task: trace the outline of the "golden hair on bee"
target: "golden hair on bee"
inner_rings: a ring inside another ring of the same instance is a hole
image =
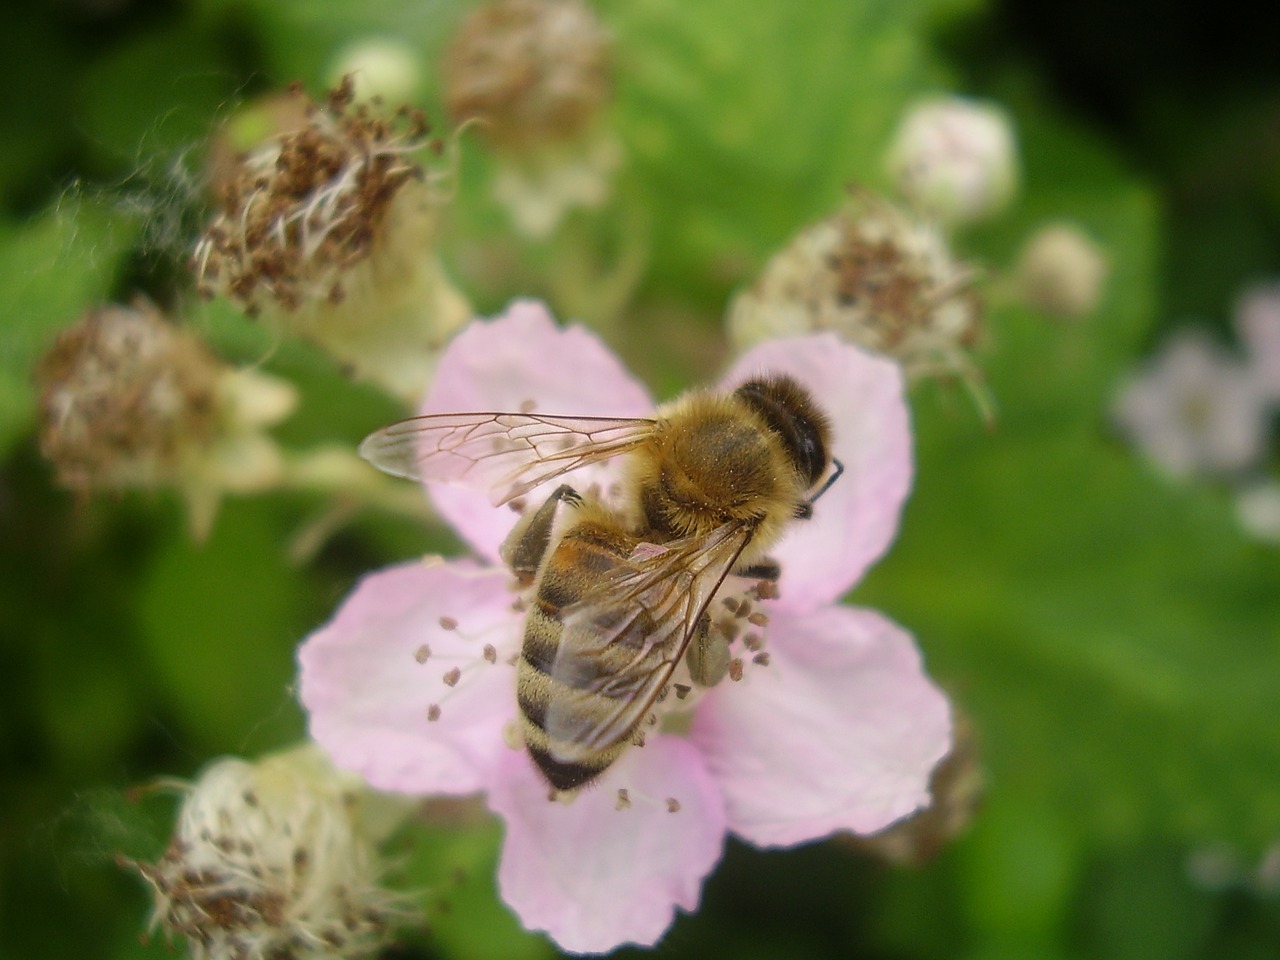
[[[534,587],[517,668],[517,699],[525,748],[547,781],[556,790],[575,790],[596,780],[632,745],[640,742],[672,688],[678,666],[693,684],[709,686],[730,672],[730,635],[710,629],[709,607],[730,574],[775,581],[781,571],[764,553],[794,520],[809,519],[815,501],[843,469],[831,458],[831,424],[807,390],[787,375],[751,379],[730,392],[700,389],[663,406],[651,420],[489,412],[427,415],[391,425],[365,439],[360,453],[381,469],[400,476],[466,483],[490,489],[495,504],[507,503],[548,481],[592,463],[624,456],[624,478],[610,503],[563,483],[520,519],[500,553],[521,584]]]

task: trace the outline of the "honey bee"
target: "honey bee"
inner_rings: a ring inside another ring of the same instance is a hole
[[[682,663],[695,684],[709,686],[723,676],[730,658],[709,629],[708,607],[729,574],[775,581],[781,570],[765,553],[792,521],[811,518],[815,502],[844,469],[831,455],[831,423],[806,389],[788,375],[751,379],[731,392],[697,390],[659,408],[653,418],[608,418],[496,412],[435,414],[399,421],[371,434],[360,446],[361,455],[383,471],[407,478],[459,482],[489,490],[494,506],[512,501],[548,481],[593,463],[623,456],[623,478],[617,505],[562,483],[537,509],[526,513],[502,547],[502,557],[522,583],[535,587],[517,667],[517,697],[526,749],[550,786],[572,791],[596,780],[641,734],[655,704],[666,696],[676,669]]]

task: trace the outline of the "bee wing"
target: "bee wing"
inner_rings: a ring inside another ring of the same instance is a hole
[[[609,577],[578,602],[561,610],[563,633],[550,675],[566,693],[550,701],[544,721],[555,759],[564,763],[580,762],[626,738],[643,721],[663,691],[697,631],[702,616],[749,541],[752,529],[740,524],[725,524],[706,537],[687,538],[659,547],[643,543],[635,553],[657,551],[634,559],[622,575]],[[603,696],[611,702],[606,710],[581,708],[583,700]],[[619,668],[619,653],[627,657]]]
[[[399,421],[368,435],[358,448],[361,456],[384,472],[405,478],[459,482],[489,491],[495,506],[516,498],[546,481],[590,463],[603,461],[635,448],[654,431],[655,421],[648,419],[561,416],[526,413],[479,412],[426,415]]]

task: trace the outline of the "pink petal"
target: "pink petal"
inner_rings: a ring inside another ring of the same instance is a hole
[[[420,413],[533,410],[548,414],[632,417],[651,415],[654,405],[647,391],[594,334],[579,326],[559,328],[543,305],[533,300],[514,301],[503,316],[472,324],[455,337],[445,351]],[[427,488],[438,510],[482,556],[498,562],[498,548],[515,521],[515,513],[493,507],[486,492],[433,482]],[[587,468],[573,473],[573,483],[584,487],[607,476],[608,471]],[[536,488],[526,498],[530,504],[539,504],[548,494],[550,489]]]
[[[504,775],[490,793],[489,804],[506,822],[507,832],[498,873],[500,893],[528,928],[546,931],[562,949],[574,953],[605,953],[623,944],[651,945],[658,941],[674,920],[676,908],[691,912],[699,902],[702,882],[721,856],[725,830],[723,802],[697,751],[684,739],[660,735],[629,751],[596,785],[583,791],[568,805],[548,800],[548,789],[524,754],[511,753],[503,767]],[[618,789],[627,788],[631,806],[618,810]],[[680,808],[671,813],[666,799],[677,799]]]
[[[730,830],[760,847],[794,845],[846,829],[863,834],[877,831],[929,803],[929,773],[950,748],[951,726],[948,702],[922,671],[921,658],[908,633],[874,611],[832,606],[808,613],[779,612],[772,617],[769,633],[770,663],[763,667],[749,664],[747,676],[739,683],[726,682],[710,691],[696,712],[691,737],[701,748],[726,797]]]
[[[912,482],[912,440],[901,372],[896,363],[869,354],[829,334],[764,342],[748,351],[735,363],[725,382],[732,387],[760,373],[790,373],[808,388],[832,420],[834,438],[832,454],[844,464],[844,473],[815,505],[813,521],[795,523],[784,539],[769,552],[783,564],[779,604],[789,609],[812,609],[837,599],[860,579],[868,567],[883,554],[896,535],[900,514]]]
[[[311,736],[328,751],[338,766],[358,772],[374,787],[399,792],[463,794],[486,789],[498,756],[504,751],[503,726],[515,717],[514,668],[505,661],[517,649],[521,633],[521,617],[512,611],[508,575],[500,570],[485,570],[468,561],[437,562],[434,566],[419,562],[389,568],[364,577],[340,607],[333,620],[306,638],[299,652],[301,702],[308,711]],[[461,671],[455,686],[446,682],[453,668]],[[492,664],[485,656],[485,644],[494,646]]]

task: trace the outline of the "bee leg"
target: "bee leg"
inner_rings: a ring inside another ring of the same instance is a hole
[[[701,687],[710,687],[716,685],[728,673],[730,662],[730,650],[727,638],[717,630],[713,637],[709,615],[704,613],[700,619],[696,634],[691,640],[685,655],[685,660],[691,679]]]
[[[500,555],[522,585],[527,586],[532,583],[550,543],[551,534],[558,506],[563,502],[574,508],[582,503],[582,496],[568,484],[562,484],[555,489],[544,503],[535,511],[524,516],[516,525],[500,547]]]
[[[780,578],[781,570],[780,564],[772,558],[767,557],[759,562],[733,570],[734,575],[753,580],[775,582]]]

